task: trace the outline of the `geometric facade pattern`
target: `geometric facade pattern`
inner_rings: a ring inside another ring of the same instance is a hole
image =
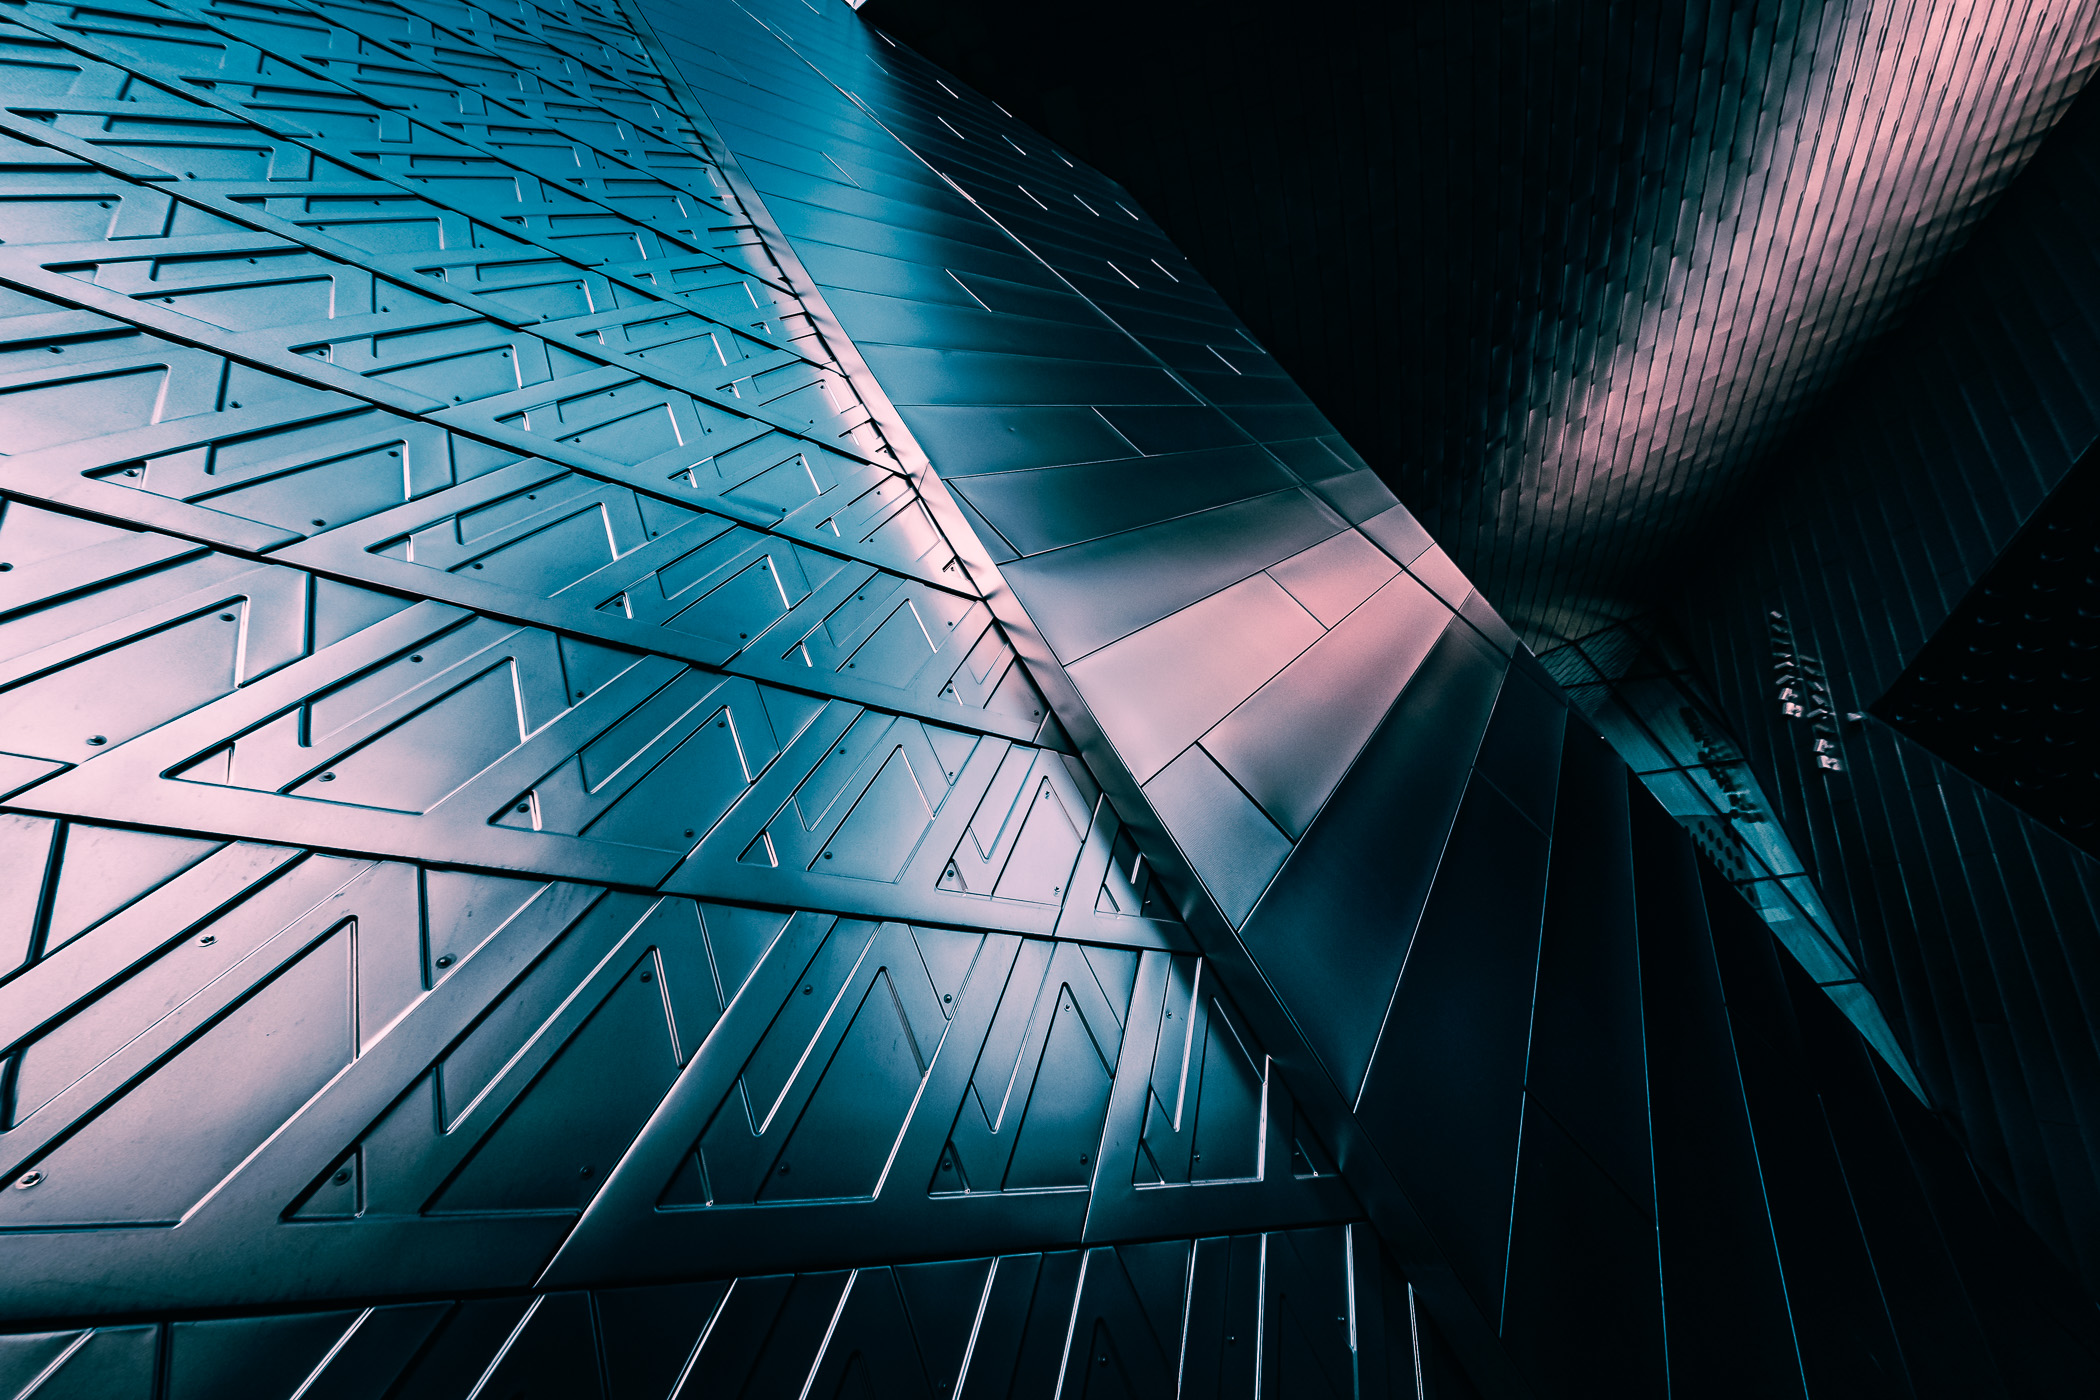
[[[883,59],[847,9],[626,11],[609,5],[38,1],[0,20],[0,844],[0,1394],[127,1396],[1582,1394],[1597,1373],[1636,1395],[1985,1388],[2075,1394],[2100,1346],[1945,1140],[1451,565],[1139,213],[907,58]],[[823,237],[811,209],[867,196]],[[960,271],[916,261],[945,238]]]

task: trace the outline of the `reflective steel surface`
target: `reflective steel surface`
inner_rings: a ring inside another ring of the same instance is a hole
[[[870,0],[863,16],[965,78],[1050,137],[1120,180],[1174,239],[1525,638],[1541,649],[1673,601],[1676,579],[1801,450],[1786,439],[1815,408],[1843,398],[1847,373],[1891,330],[2024,165],[2095,69],[2100,9],[2072,0],[1915,4],[1884,0],[1599,5],[1498,0],[1449,7],[1335,1],[1284,14],[1271,5],[1152,0],[987,6],[967,0]]]
[[[0,17],[0,426],[0,839],[9,876],[0,908],[0,1393],[40,1396],[1579,1395],[1601,1374],[1622,1394],[2084,1393],[2100,1350],[2089,1309],[1901,1086],[1444,555],[1119,191],[863,27],[845,6],[597,6],[126,0],[22,5]]]

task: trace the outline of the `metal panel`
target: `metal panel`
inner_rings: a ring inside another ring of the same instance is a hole
[[[0,843],[12,878],[0,891],[0,1381],[33,1395],[536,1395],[1165,1393],[1174,1386],[1454,1394],[1458,1364],[1497,1395],[1557,1384],[1546,1323],[1480,1305],[1476,1259],[1523,1244],[1549,1280],[1572,1259],[1512,1201],[1579,1197],[1581,1163],[1481,1132],[1447,1154],[1393,1112],[1355,1116],[1335,1081],[1420,1079],[1418,1098],[1463,1101],[1473,1080],[1414,1055],[1435,1016],[1387,1016],[1395,995],[1472,1007],[1488,1116],[1519,1112],[1527,1017],[1516,957],[1476,964],[1465,921],[1498,908],[1493,945],[1518,945],[1544,873],[1489,889],[1504,856],[1541,864],[1565,714],[1468,583],[1384,497],[1301,415],[1287,380],[1229,344],[1199,373],[1107,316],[1221,318],[1201,289],[1095,299],[1129,259],[1109,245],[1097,276],[1056,273],[838,94],[804,104],[809,63],[731,6],[677,17],[780,82],[752,139],[807,235],[854,236],[861,271],[939,252],[961,270],[937,296],[1015,329],[1016,343],[892,345],[925,397],[1006,413],[1084,390],[1110,455],[957,473],[983,512],[952,496],[819,287],[647,26],[614,9],[123,0],[116,8],[20,7],[0,69],[8,140],[0,413],[26,449],[0,463]],[[1500,1208],[1416,1210],[1437,1170],[1489,1182]],[[1617,964],[1596,998],[1615,1029],[1650,1010]],[[1497,823],[1441,855],[1462,794]],[[1800,1221],[1829,1216],[1828,1179],[1802,1169]],[[840,8],[816,32],[875,42]],[[1287,425],[1273,452],[1233,424]]]

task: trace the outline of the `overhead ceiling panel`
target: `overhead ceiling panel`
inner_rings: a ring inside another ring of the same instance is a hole
[[[1881,0],[1612,6],[1505,1],[1453,6],[1202,4],[1178,0],[988,7],[957,0],[873,0],[862,12],[1125,184],[1528,641],[1585,634],[1655,598],[1800,421],[1962,242],[2092,73],[2100,12],[2090,5],[2009,0],[1931,6]]]

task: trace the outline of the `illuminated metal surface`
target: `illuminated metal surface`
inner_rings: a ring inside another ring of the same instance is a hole
[[[2042,1393],[2089,1379],[2100,1342],[1901,1094],[1455,569],[1223,310],[1101,178],[1015,147],[1071,206],[1018,241],[957,186],[939,177],[806,59],[892,78],[849,11],[654,10],[665,47],[611,8],[124,0],[10,9],[0,51],[0,424],[0,776],[5,776],[0,1183],[0,1380],[19,1396],[893,1394],[1235,1391],[1557,1394],[1608,1371],[1626,1394],[1807,1393],[1890,1368]],[[963,144],[996,120],[922,71],[882,92],[887,119]],[[1886,1198],[1848,1216],[1843,1170],[1873,1170]],[[896,275],[894,307],[828,273]],[[1916,1286],[1885,1302],[1873,1278],[1901,1258]]]
[[[1907,325],[1802,439],[1797,458],[1688,583],[1678,619],[1779,819],[1810,866],[1933,1102],[1956,1124],[1980,1174],[2007,1197],[2092,1290],[2100,1287],[2100,1064],[2089,991],[2100,972],[2100,863],[2067,839],[2067,828],[2024,812],[1873,713],[1946,634],[1965,654],[1948,690],[1955,702],[2029,707],[2020,727],[1988,726],[2046,750],[2045,734],[2085,739],[2085,730],[2043,713],[2052,704],[2080,705],[2078,579],[2022,560],[2025,523],[2046,527],[2052,491],[2076,500],[2076,468],[2100,432],[2100,260],[2093,213],[2100,190],[2100,106],[2089,95],[2076,106]],[[1843,774],[1821,768],[1807,731],[1772,703],[1770,612],[1781,611],[1800,647],[1820,659],[1835,711],[1870,716],[1843,726]],[[2034,584],[2000,629],[1977,629],[1964,600],[1994,575],[1999,558]]]
[[[1859,967],[1738,747],[1729,739],[1701,680],[1652,618],[1619,625],[1544,653],[1540,663],[1566,687],[1576,708],[1598,728],[1661,804],[1690,832],[1702,851],[1770,926],[1778,939],[1919,1099],[1929,1103],[1913,1068],[1862,976]]]
[[[1271,5],[1080,0],[1054,7],[948,0],[874,0],[863,13],[1127,186],[1528,641],[1541,648],[1671,601],[1676,581],[1739,507],[1788,463],[1782,440],[1904,312],[2017,173],[2094,71],[2100,9],[2072,0],[1915,4],[1886,0],[1600,5],[1509,1],[1448,6],[1332,3],[1287,16]]]
[[[1067,743],[908,476],[619,16],[586,8],[521,11],[493,32],[399,7],[223,4],[17,11],[7,20],[6,334],[5,691],[10,977],[5,981],[7,1310],[15,1317],[414,1294],[1077,1244],[1090,1218],[1101,1238],[1345,1221],[1358,1210]],[[1147,1122],[1146,1076],[1178,1085],[1165,1120]],[[1093,1190],[1104,1132],[1124,1147],[1106,1194]]]

